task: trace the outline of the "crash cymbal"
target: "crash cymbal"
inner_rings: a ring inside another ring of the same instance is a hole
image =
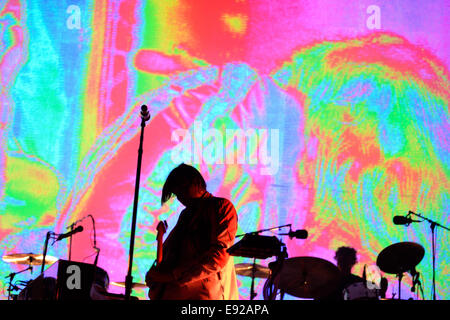
[[[13,254],[5,255],[2,258],[5,262],[24,265],[42,265],[43,259],[43,255],[41,254],[25,253],[17,253]],[[47,265],[52,264],[57,261],[58,261],[58,258],[47,255],[46,254],[45,260],[45,264]]]
[[[134,283],[136,282],[132,283],[132,289],[147,288],[148,288],[146,284],[138,283]],[[111,282],[111,286],[112,285],[124,288],[126,287],[126,283],[124,282]]]
[[[420,263],[424,256],[425,252],[424,248],[419,244],[412,242],[400,242],[391,245],[382,250],[378,256],[376,264],[383,272],[391,274],[401,274],[411,270]]]
[[[235,267],[236,274],[244,276],[252,277],[253,275],[253,269],[254,265],[251,263],[239,263],[241,264],[236,264]],[[268,278],[268,277],[270,273],[270,268],[255,264],[254,276],[256,278]]]
[[[335,291],[339,284],[340,276],[340,270],[332,263],[323,259],[315,257],[293,257],[283,261],[283,265],[280,272],[279,288],[290,295],[301,298],[317,298],[324,297]]]

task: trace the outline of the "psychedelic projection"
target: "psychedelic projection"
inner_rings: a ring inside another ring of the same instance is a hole
[[[0,5],[0,174],[0,254],[21,253],[42,253],[46,232],[64,233],[75,220],[85,231],[72,236],[71,259],[92,264],[99,248],[98,265],[107,271],[111,281],[123,282],[128,269],[128,255],[140,128],[139,108],[146,103],[152,116],[145,129],[133,272],[134,282],[142,282],[156,255],[155,228],[161,218],[173,227],[182,208],[175,199],[160,207],[161,188],[170,170],[182,162],[196,166],[204,175],[211,193],[232,200],[240,217],[238,234],[289,224],[293,230],[307,229],[310,237],[303,240],[278,236],[286,245],[289,257],[312,256],[334,262],[334,251],[341,246],[353,246],[359,254],[354,273],[361,275],[365,266],[375,281],[383,274],[389,281],[387,297],[398,297],[398,278],[376,269],[376,259],[383,249],[396,242],[410,241],[422,245],[426,253],[417,267],[424,293],[411,293],[412,279],[406,272],[402,280],[402,298],[432,298],[432,264],[430,223],[426,222],[394,226],[392,217],[413,211],[449,227],[450,146],[449,141],[449,7],[447,1],[332,1],[198,0],[143,1],[133,0],[77,1],[73,0],[47,1],[1,0]],[[449,299],[449,232],[436,227],[436,298]],[[21,271],[25,266],[0,261],[1,299],[7,298],[8,273]],[[50,242],[48,254],[65,260],[69,255],[69,240]],[[251,278],[237,276],[241,299],[249,299]],[[16,276],[15,280],[27,281],[39,275],[38,267]],[[264,281],[257,278],[255,290],[261,300]],[[252,263],[252,259],[235,257],[235,263]],[[123,288],[110,286],[109,291],[123,294]],[[132,293],[145,300],[145,289]],[[265,266],[275,258],[256,261]],[[278,230],[262,234],[276,235]]]

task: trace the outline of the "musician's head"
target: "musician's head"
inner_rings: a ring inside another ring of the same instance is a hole
[[[338,268],[344,273],[350,273],[352,268],[356,264],[357,260],[357,253],[355,249],[351,247],[343,246],[337,249],[335,253],[335,259],[337,263]]]
[[[174,194],[183,205],[188,206],[192,200],[201,197],[206,190],[206,183],[200,172],[195,168],[189,165],[183,163],[171,171],[166,180],[163,187],[161,201],[161,205],[168,201]]]

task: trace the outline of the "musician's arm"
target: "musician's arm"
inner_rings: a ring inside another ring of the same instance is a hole
[[[175,281],[175,279],[172,272],[172,268],[167,268],[164,263],[164,262],[159,265],[157,265],[156,260],[146,274],[145,280],[148,287],[155,283],[160,283],[171,282]],[[178,241],[175,236],[174,240],[174,234],[176,230],[177,226],[176,225],[164,242],[163,251],[165,251],[172,246],[172,243]],[[186,213],[184,209],[180,214],[180,218]]]

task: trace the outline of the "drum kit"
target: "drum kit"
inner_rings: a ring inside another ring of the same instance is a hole
[[[256,295],[253,289],[255,278],[266,279],[264,286],[264,299],[268,300],[283,299],[285,293],[294,297],[304,299],[326,300],[331,297],[335,298],[334,293],[339,292],[339,300],[379,300],[385,297],[381,288],[368,281],[364,281],[353,283],[342,288],[342,274],[337,266],[322,258],[306,256],[287,258],[286,251],[272,255],[277,256],[277,261],[269,263],[268,267],[256,264],[256,257],[262,257],[260,245],[258,245],[258,237],[267,244],[267,237],[252,234],[252,243],[244,239],[228,250],[231,255],[250,258],[254,258],[253,263],[241,263],[235,265],[236,274],[243,277],[250,277],[252,281],[250,296],[251,301]],[[416,274],[415,268],[421,261],[424,256],[425,250],[421,245],[413,242],[400,242],[391,245],[382,250],[378,256],[376,263],[379,269],[385,273],[395,275],[399,278],[398,289],[398,299],[401,299],[400,290],[402,276],[405,272]],[[250,243],[253,247],[248,246]]]
[[[29,271],[32,272],[33,270],[33,266],[49,265],[54,263],[59,260],[54,257],[46,255],[44,262],[44,257],[42,254],[24,253],[18,253],[14,254],[10,254],[2,256],[2,260],[9,263],[20,265],[28,265],[28,267],[20,271],[11,273],[5,278],[9,278],[8,293],[8,300],[17,298],[17,295],[12,294],[13,291],[22,289],[17,285],[26,287],[29,281],[20,281],[15,284],[14,285],[13,281],[16,275]]]
[[[237,275],[251,278],[251,286],[250,299],[253,300],[257,295],[254,291],[254,285],[255,279],[266,279],[263,295],[265,300],[276,300],[278,293],[281,300],[286,294],[303,299],[325,299],[340,289],[342,294],[341,298],[345,300],[379,300],[381,296],[378,288],[374,289],[363,282],[350,284],[342,290],[342,274],[336,265],[322,258],[306,256],[288,258],[285,245],[278,238],[264,236],[253,233],[244,235],[243,239],[228,249],[229,255],[249,258],[253,258],[253,263],[240,263],[235,265],[235,270]],[[403,273],[410,273],[413,278],[413,288],[417,285],[421,287],[415,268],[423,259],[425,251],[421,245],[413,242],[399,242],[391,245],[382,250],[377,257],[376,263],[380,270],[388,274],[396,275],[398,279],[398,299],[401,299],[400,290]],[[46,255],[44,260],[43,254],[23,253],[16,253],[3,256],[3,261],[18,265],[27,265],[27,268],[9,275],[8,299],[16,297],[10,292],[20,289],[17,285],[27,286],[28,282],[24,281],[13,283],[13,279],[16,275],[29,270],[32,272],[34,266],[54,264],[59,259]],[[266,267],[256,263],[256,259],[265,259],[276,256],[276,261],[272,262]],[[147,288],[146,284],[138,283],[132,283],[132,290]],[[124,288],[126,282],[111,282],[111,285]]]

